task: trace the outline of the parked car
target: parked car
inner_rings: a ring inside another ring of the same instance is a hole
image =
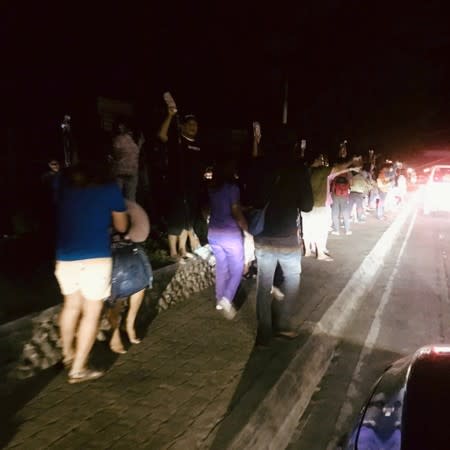
[[[450,385],[448,381],[450,377],[450,345],[432,345],[421,348],[414,354],[394,362],[377,381],[354,426],[346,442],[340,448],[346,450],[448,450],[450,446],[450,428],[448,424],[450,416]]]
[[[428,180],[424,188],[423,209],[424,214],[427,215],[433,212],[442,211],[450,212],[450,165],[435,165],[430,169]]]

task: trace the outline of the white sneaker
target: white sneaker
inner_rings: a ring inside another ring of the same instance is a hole
[[[334,235],[339,236],[340,235],[339,231],[332,231],[331,234]]]
[[[317,260],[322,261],[330,262],[334,261],[333,258],[328,255],[324,253],[325,254],[322,254],[318,255]]]
[[[226,319],[231,320],[235,317],[236,313],[236,311],[232,304],[229,300],[224,297],[219,301],[218,305],[222,307],[222,312]]]
[[[284,299],[285,295],[280,289],[274,286],[272,286],[270,293],[276,300],[281,301]]]
[[[216,306],[216,310],[223,310],[223,307],[219,304],[221,303],[217,303]]]
[[[345,234],[348,236],[348,235],[352,235],[352,231],[350,229],[348,232],[347,230]]]

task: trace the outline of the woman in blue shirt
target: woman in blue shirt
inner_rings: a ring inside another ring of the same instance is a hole
[[[64,298],[64,303],[60,317],[60,325],[64,365],[69,369],[68,380],[70,384],[96,379],[102,376],[104,372],[88,369],[87,364],[89,354],[95,341],[104,300],[109,297],[111,288],[112,259],[110,241],[110,229],[112,225],[119,232],[127,231],[128,221],[124,200],[117,184],[113,181],[107,180],[95,166],[79,166],[68,168],[64,176],[58,201],[56,259],[55,274]]]

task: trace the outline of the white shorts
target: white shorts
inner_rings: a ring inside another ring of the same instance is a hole
[[[63,295],[71,295],[79,290],[85,299],[90,300],[105,300],[110,296],[111,292],[112,262],[112,258],[97,258],[72,261],[56,261],[55,271],[55,275]]]

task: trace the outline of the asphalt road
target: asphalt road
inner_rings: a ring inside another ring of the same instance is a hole
[[[433,343],[450,342],[450,302],[449,297],[450,217],[447,213],[433,216],[424,216],[418,208],[405,224],[374,284],[373,289],[368,293],[350,326],[346,329],[334,358],[301,419],[287,449],[328,450],[339,448],[339,442],[347,431],[349,433],[360,408],[366,400],[374,383],[390,363],[417,350],[421,346]]]

